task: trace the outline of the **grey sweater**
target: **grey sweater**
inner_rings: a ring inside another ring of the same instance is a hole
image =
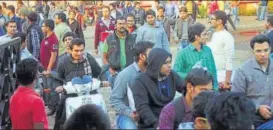
[[[241,67],[237,70],[236,71],[235,75],[233,80],[232,91],[245,93],[248,98],[254,101],[255,104],[257,108],[261,105],[264,105],[273,106],[273,60],[271,59],[270,58],[270,63],[266,72],[263,71],[260,66],[257,62],[255,58],[253,58],[248,61]]]

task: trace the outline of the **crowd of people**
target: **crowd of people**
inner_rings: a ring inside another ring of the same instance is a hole
[[[219,9],[217,1],[210,2],[209,17],[210,29],[198,22],[197,17],[200,13],[196,1],[184,1],[178,4],[168,0],[164,4],[156,0],[150,9],[143,9],[137,1],[115,2],[107,6],[101,1],[97,1],[95,12],[94,54],[85,51],[86,42],[83,31],[86,27],[86,23],[83,19],[84,13],[84,0],[79,7],[69,5],[66,11],[55,8],[55,2],[43,1],[41,4],[39,0],[30,11],[22,2],[18,2],[17,9],[12,5],[0,6],[0,22],[1,42],[7,41],[17,37],[21,38],[20,50],[21,57],[16,69],[17,82],[19,86],[10,99],[9,113],[13,129],[48,129],[48,117],[60,110],[60,94],[66,91],[63,86],[66,82],[70,82],[75,77],[81,77],[88,74],[94,78],[99,78],[103,72],[106,78],[102,79],[104,87],[111,87],[110,104],[116,112],[115,127],[110,124],[109,115],[93,104],[84,105],[77,109],[58,129],[80,129],[84,130],[91,129],[132,129],[143,128],[166,129],[244,129],[261,128],[272,129],[273,92],[271,87],[273,86],[273,53],[273,16],[266,17],[263,12],[257,16],[260,21],[265,19],[266,33],[255,36],[251,39],[250,44],[254,57],[245,62],[242,66],[235,70],[234,66],[235,38],[227,28],[227,21],[229,21],[234,29],[240,20],[238,16],[238,9],[239,1],[225,1],[226,6],[223,10]],[[45,103],[38,93],[34,90],[38,85],[39,74],[43,75],[43,85],[51,88],[49,101]],[[170,48],[171,38],[179,45],[178,52],[174,60]],[[64,82],[60,83],[55,83],[51,76],[55,71]],[[96,60],[95,55],[100,55],[102,59],[102,65]],[[262,2],[261,8],[262,12],[267,3]],[[45,104],[50,109],[46,112]],[[234,15],[234,22],[230,17]]]

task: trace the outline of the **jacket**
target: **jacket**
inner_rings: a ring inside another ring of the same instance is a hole
[[[59,75],[59,77],[65,81],[66,82],[68,82],[72,80],[72,78],[85,75],[84,66],[84,62],[74,63],[73,64],[73,60],[71,54],[67,55],[62,59],[62,60],[58,62],[57,71]],[[94,57],[91,56],[91,54],[87,53],[87,58],[89,62],[92,72],[92,77],[97,78],[101,72],[101,68],[97,62]]]
[[[187,32],[183,32],[183,20],[179,18],[178,19],[177,18],[175,22],[174,33],[174,39],[177,40],[182,40],[184,39],[180,39],[182,38],[182,34],[185,33],[189,33]],[[194,23],[194,21],[191,16],[188,16],[187,20],[188,24],[188,27],[192,26]]]
[[[100,41],[101,35],[102,32],[109,31],[114,31],[115,29],[115,20],[111,18],[110,21],[109,29],[108,27],[107,27],[101,19],[96,23],[95,30],[95,38],[94,43],[95,49],[97,49]]]
[[[131,89],[133,94],[136,110],[140,117],[140,119],[138,123],[140,128],[157,128],[158,124],[159,116],[162,108],[171,101],[172,101],[175,95],[176,91],[181,92],[182,84],[183,86],[183,81],[175,71],[171,71],[169,75],[163,77],[161,81],[159,77],[161,68],[167,58],[172,56],[171,54],[164,50],[159,48],[155,48],[150,51],[148,58],[148,64],[146,72],[142,73],[135,78],[132,82]]]
[[[38,25],[37,20],[36,22],[30,25],[29,26],[27,30],[27,47],[30,53],[37,59],[39,59],[40,53],[40,45],[44,37],[44,35],[41,29]]]
[[[134,9],[130,12],[135,16],[135,22],[138,27],[143,25],[145,21],[145,10],[141,9],[138,10]]]
[[[161,48],[169,52],[170,52],[168,39],[167,36],[167,35],[163,27],[159,25],[157,25],[154,27],[146,23],[144,25],[139,28],[137,34],[136,43],[140,41],[146,40],[151,42],[154,43],[154,48]]]
[[[122,69],[121,68],[120,55],[120,43],[119,38],[116,34],[116,32],[108,36],[106,40],[106,44],[108,44],[108,59],[109,63],[113,69],[118,70]],[[134,61],[134,53],[133,49],[135,42],[136,36],[134,35],[130,34],[126,31],[125,47],[126,57],[126,67],[133,63]]]
[[[267,33],[267,35],[269,38],[271,42],[271,53],[273,53],[273,29]]]
[[[169,41],[170,41],[171,29],[171,25],[174,25],[175,23],[175,19],[171,19],[171,18],[164,17],[164,19],[162,20],[158,20],[157,18],[157,21],[164,29],[167,35]]]

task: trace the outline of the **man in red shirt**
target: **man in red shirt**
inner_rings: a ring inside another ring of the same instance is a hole
[[[98,47],[100,42],[104,42],[104,38],[103,40],[102,35],[103,37],[102,33],[105,32],[113,32],[115,29],[115,21],[114,19],[110,17],[110,8],[108,6],[104,6],[102,9],[102,18],[100,18],[96,24],[95,29],[95,41],[94,39],[95,45],[94,43],[96,53],[98,54]]]
[[[38,64],[36,60],[29,58],[28,58],[19,62],[17,66],[16,71],[17,79],[20,85],[16,91],[15,91],[10,100],[9,112],[11,119],[12,125],[12,129],[48,129],[48,122],[45,110],[45,106],[43,101],[39,95],[34,91],[34,88],[36,84],[38,69]]]
[[[59,85],[54,86],[54,83],[50,77],[48,77],[51,73],[51,71],[55,69],[58,55],[58,40],[54,32],[53,33],[54,27],[54,21],[50,19],[46,19],[42,25],[42,30],[45,36],[41,43],[40,56],[40,61],[45,70],[43,73],[45,77],[43,77],[43,84],[46,89],[57,87]],[[49,96],[48,103],[46,99],[45,101],[48,105],[48,107],[51,111],[47,114],[49,115],[53,115],[56,109],[57,104],[58,94],[53,91],[51,91]]]

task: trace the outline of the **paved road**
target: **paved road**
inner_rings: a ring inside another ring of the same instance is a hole
[[[255,30],[262,30],[263,28],[264,21],[257,21],[255,20],[255,16],[245,16],[241,17],[241,22],[237,25],[237,29],[236,31],[232,31],[233,36],[234,34],[236,44],[235,45],[235,56],[234,67],[237,68],[248,59],[252,56],[252,52],[250,48],[249,43],[250,39],[254,36],[246,36],[240,35],[240,32],[244,31]],[[94,41],[94,27],[89,27],[84,31],[86,43],[86,51],[93,54],[99,63],[102,64],[101,57],[97,55],[94,55],[93,45]],[[109,113],[112,122],[112,124],[115,118],[115,113],[109,104],[109,97],[111,92],[111,88],[102,88],[101,91],[103,94],[105,100],[108,107]],[[170,47],[174,60],[176,55],[178,46],[177,44],[170,44]],[[49,122],[50,128],[53,128],[54,121],[54,117],[47,117],[49,118]],[[209,27],[209,26],[206,19],[198,19],[197,21]]]

